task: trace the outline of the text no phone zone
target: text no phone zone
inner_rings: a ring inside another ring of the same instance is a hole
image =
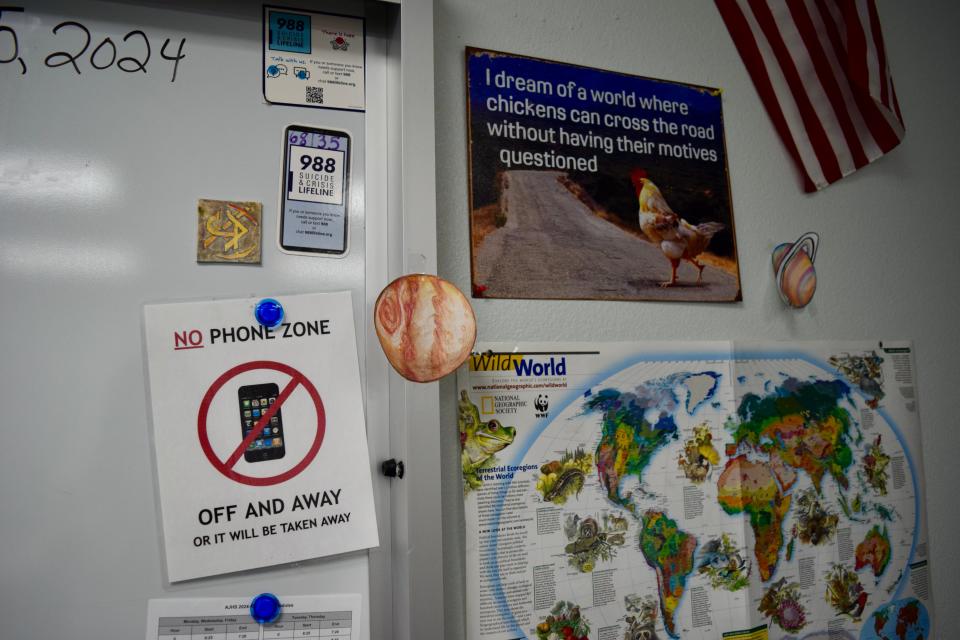
[[[203,397],[198,414],[198,435],[201,447],[208,460],[223,475],[239,483],[255,486],[269,486],[282,483],[298,475],[313,461],[321,446],[325,431],[325,413],[323,404],[319,394],[314,386],[304,374],[289,365],[273,361],[251,361],[231,368],[215,380]],[[290,376],[290,380],[280,392],[274,404],[260,416],[253,428],[226,459],[221,459],[213,450],[208,436],[207,419],[210,406],[215,396],[228,381],[240,374],[258,369],[262,369],[281,372]],[[251,476],[238,472],[234,468],[251,442],[259,438],[271,418],[280,410],[281,406],[300,385],[308,393],[315,407],[317,416],[316,432],[312,443],[302,460],[289,469],[277,475],[262,477]]]

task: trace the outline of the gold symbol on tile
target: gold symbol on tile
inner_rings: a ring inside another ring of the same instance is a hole
[[[257,202],[238,202],[200,199],[198,205],[198,237],[197,262],[233,262],[257,264],[261,262],[261,232],[262,204]]]

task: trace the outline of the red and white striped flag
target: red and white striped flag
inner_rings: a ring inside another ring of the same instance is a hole
[[[821,189],[875,160],[899,144],[904,135],[904,126],[890,73],[875,2],[871,0],[714,0],[776,129],[804,174],[804,189],[809,192]]]

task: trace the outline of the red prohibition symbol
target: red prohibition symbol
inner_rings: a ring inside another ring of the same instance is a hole
[[[321,446],[325,431],[325,410],[319,394],[313,384],[297,369],[282,363],[264,360],[247,362],[231,368],[215,380],[202,399],[198,414],[198,437],[203,452],[215,469],[228,478],[240,483],[253,486],[269,486],[282,483],[298,475],[313,461]],[[258,369],[274,370],[288,375],[292,378],[281,391],[276,401],[260,418],[249,433],[227,459],[221,460],[213,450],[210,444],[207,427],[208,412],[213,399],[218,392],[229,380],[242,373]],[[234,470],[235,465],[243,456],[250,443],[259,438],[264,428],[286,400],[301,384],[310,396],[315,406],[317,417],[316,434],[310,447],[303,459],[291,468],[275,476],[261,477],[245,475]]]

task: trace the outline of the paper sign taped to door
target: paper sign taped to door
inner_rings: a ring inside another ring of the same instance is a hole
[[[168,577],[171,582],[302,560],[376,546],[378,542],[350,292],[279,297],[286,313],[284,322],[273,329],[258,325],[252,313],[259,298],[145,306],[145,324],[154,442]]]

